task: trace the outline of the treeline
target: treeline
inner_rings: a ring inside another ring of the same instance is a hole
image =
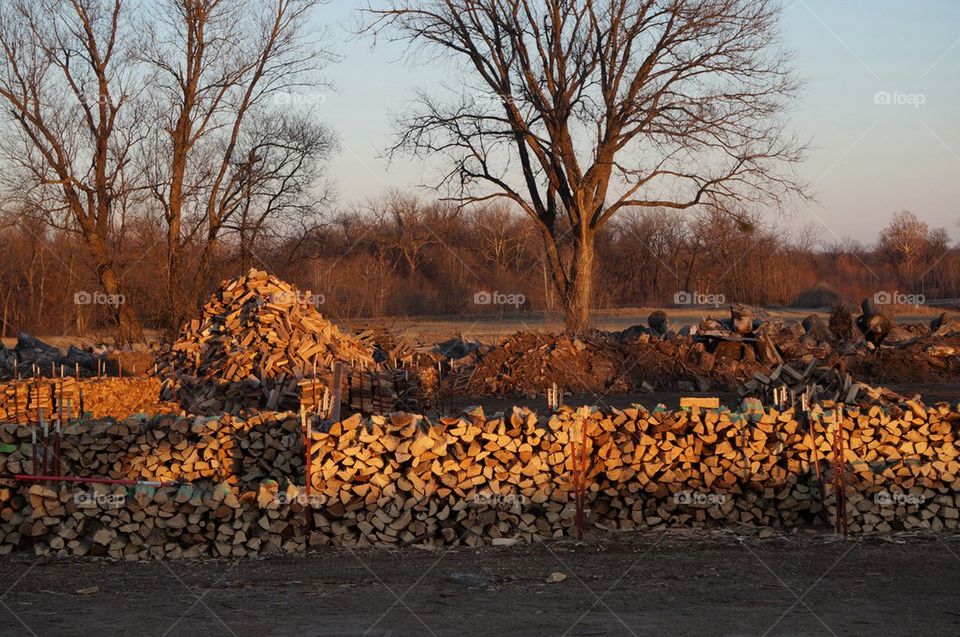
[[[196,308],[221,280],[253,267],[268,270],[314,293],[323,313],[336,318],[560,311],[544,265],[543,243],[533,225],[516,213],[495,204],[465,208],[394,193],[370,204],[330,214],[299,233],[293,226],[276,227],[247,242],[232,234],[219,243],[210,273],[188,304]],[[787,235],[772,223],[707,214],[685,214],[664,210],[627,211],[606,229],[599,240],[593,306],[600,309],[643,306],[668,306],[694,298],[722,295],[725,301],[764,305],[827,306],[840,299],[852,301],[881,292],[922,295],[929,299],[960,297],[960,254],[943,230],[929,228],[910,213],[898,213],[875,245],[821,244],[813,230]],[[78,334],[111,330],[110,302],[123,302],[148,328],[169,329],[164,281],[164,227],[148,218],[129,221],[113,245],[124,296],[113,300],[100,293],[94,264],[76,235],[22,218],[0,230],[0,298],[4,337],[23,329],[40,334]],[[188,249],[186,268],[195,268],[199,252]]]

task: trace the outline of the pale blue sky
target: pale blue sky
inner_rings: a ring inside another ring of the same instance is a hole
[[[814,186],[819,203],[793,212],[788,221],[793,226],[816,223],[824,242],[850,237],[869,243],[897,209],[911,209],[933,226],[946,226],[954,238],[960,238],[960,68],[960,0],[795,0],[786,2],[783,25],[785,42],[796,53],[795,66],[808,84],[791,122],[799,134],[812,140],[814,148],[800,172]],[[320,10],[316,18],[330,29],[331,43],[344,58],[328,72],[336,88],[325,95],[319,116],[340,134],[343,150],[331,167],[330,176],[337,182],[343,206],[377,196],[388,187],[414,188],[430,168],[414,160],[401,159],[390,165],[380,157],[391,138],[390,111],[402,110],[414,90],[456,81],[449,65],[402,60],[402,49],[381,41],[373,51],[370,41],[351,35],[363,0],[337,0]],[[877,91],[922,96],[923,105],[874,103]]]

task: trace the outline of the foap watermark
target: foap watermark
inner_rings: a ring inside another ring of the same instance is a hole
[[[298,291],[292,292],[276,292],[267,296],[262,302],[268,304],[272,303],[279,305],[311,305],[317,308],[325,304],[325,296],[322,294],[317,294],[310,291]]]
[[[727,499],[727,495],[691,490],[684,490],[674,494],[674,502],[679,505],[698,507],[718,507],[724,504]]]
[[[474,94],[474,100],[477,104],[498,105],[496,106],[516,104],[514,98],[493,92],[479,91]]]
[[[125,493],[116,493],[110,492],[106,493],[102,493],[83,491],[79,491],[74,494],[74,502],[77,506],[87,508],[96,507],[108,509],[119,508],[124,505],[126,498]]]
[[[300,504],[305,507],[318,508],[323,505],[323,501],[319,496],[311,494],[309,496],[305,493],[298,493],[294,495],[289,494],[283,491],[279,491],[276,496],[277,504],[284,505]]]
[[[897,291],[890,292],[888,291],[879,291],[874,294],[873,300],[875,305],[921,305],[925,304],[925,295],[921,294],[908,294]]]
[[[874,502],[880,506],[918,505],[925,503],[926,497],[921,494],[901,493],[893,493],[885,491],[881,491],[874,495]]]
[[[75,305],[95,305],[118,306],[125,304],[125,296],[122,294],[107,294],[99,291],[93,292],[83,291],[79,291],[74,294],[74,301]]]
[[[495,291],[491,292],[485,291],[481,291],[474,294],[473,300],[475,305],[506,305],[518,308],[522,306],[526,303],[526,297],[522,294],[508,294]]]
[[[326,104],[326,95],[322,93],[307,93],[307,94],[287,92],[281,92],[274,95],[272,100],[275,105],[286,106],[321,106]]]
[[[716,307],[726,304],[725,294],[704,294],[697,291],[692,292],[684,291],[679,291],[674,294],[674,305],[712,305]]]
[[[919,93],[904,93],[897,91],[890,91],[882,90],[874,93],[873,98],[874,104],[884,106],[911,106],[918,109],[925,104],[926,100],[925,94]]]
[[[472,502],[474,506],[485,506],[508,509],[518,505],[522,507],[526,506],[527,498],[521,494],[481,493],[473,495]]]

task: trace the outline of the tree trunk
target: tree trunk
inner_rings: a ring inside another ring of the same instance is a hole
[[[569,280],[569,288],[565,297],[565,323],[566,331],[573,333],[581,333],[589,327],[592,295],[592,289],[594,254],[594,237],[590,234],[585,234],[580,237],[576,250]]]
[[[179,219],[175,218],[169,222],[167,234],[167,279],[166,284],[167,322],[166,329],[175,336],[179,328],[180,323],[183,317],[182,302],[182,247],[180,241],[180,228]]]
[[[119,300],[121,294],[119,281],[114,264],[110,258],[106,244],[100,236],[94,233],[88,233],[86,237],[94,263],[100,283],[105,293]],[[144,341],[142,327],[136,314],[126,303],[126,298],[112,307],[117,328],[117,344],[130,344]]]
[[[12,285],[7,291],[3,298],[3,308],[2,329],[2,333],[0,333],[0,338],[4,339],[7,337],[8,321],[10,300],[12,293]]]

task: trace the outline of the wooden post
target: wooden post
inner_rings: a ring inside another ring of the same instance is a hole
[[[330,410],[330,419],[334,422],[339,422],[341,418],[342,386],[343,380],[343,363],[337,361],[334,366],[332,385],[332,404]]]
[[[834,482],[836,521],[836,532],[846,538],[848,532],[846,510],[845,454],[844,453],[843,422],[842,407],[837,407],[834,411],[835,428],[834,433]]]
[[[585,519],[585,501],[586,481],[587,459],[587,420],[581,421],[580,466],[579,472],[580,480],[578,495],[577,516],[577,539],[582,540],[584,535]]]

